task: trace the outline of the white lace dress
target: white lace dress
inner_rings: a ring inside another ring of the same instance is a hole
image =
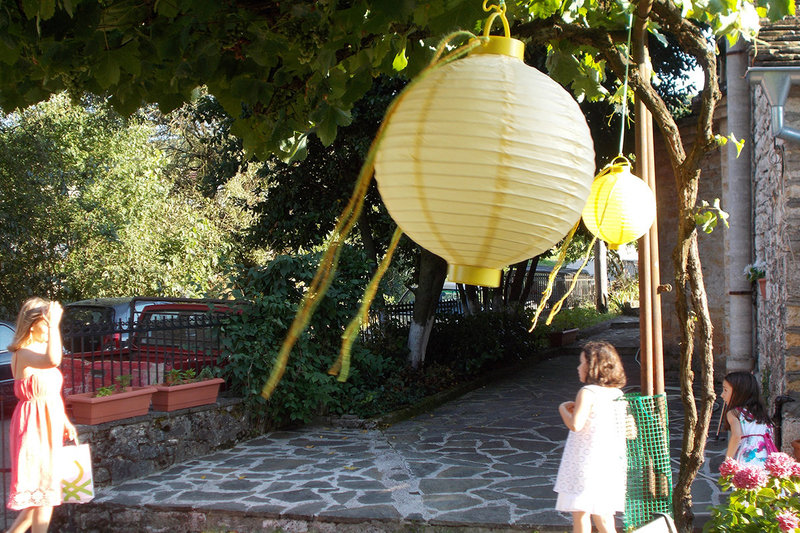
[[[583,511],[592,514],[605,515],[624,510],[627,468],[626,459],[625,432],[626,402],[621,399],[622,391],[617,388],[588,385],[583,388],[593,395],[593,405],[586,424],[579,432],[570,431],[566,443],[554,489],[558,494],[556,509],[563,512]]]

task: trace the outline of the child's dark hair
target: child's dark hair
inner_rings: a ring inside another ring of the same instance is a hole
[[[583,348],[582,351],[586,359],[588,367],[586,383],[610,387],[623,387],[626,383],[626,375],[620,358],[614,346],[607,342],[603,341],[588,342]]]
[[[730,384],[731,390],[731,398],[728,406],[728,410],[745,410],[748,420],[753,420],[759,423],[773,425],[773,421],[769,415],[767,409],[761,399],[758,382],[755,376],[749,372],[743,371],[738,371],[727,374],[724,379]],[[730,425],[726,417],[724,417],[723,428],[730,431]]]

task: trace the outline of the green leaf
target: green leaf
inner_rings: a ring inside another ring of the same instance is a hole
[[[725,226],[729,227],[728,219],[730,214],[722,210],[719,198],[715,198],[713,205],[710,205],[707,201],[703,200],[700,206],[696,207],[694,218],[696,225],[700,227],[702,231],[708,234],[712,233],[720,220]],[[736,494],[731,497],[731,504],[735,504],[737,500]]]
[[[101,88],[106,89],[118,83],[120,76],[120,68],[110,53],[106,52],[93,70],[93,74]]]
[[[141,72],[142,62],[140,56],[137,42],[133,41],[128,44],[120,48],[114,50],[110,52],[114,60],[119,66],[123,70],[134,76],[138,76]]]
[[[39,11],[38,13],[41,20],[48,20],[54,16],[55,12],[55,0],[39,0]]]
[[[65,11],[66,11],[70,18],[72,18],[74,13],[74,5],[73,0],[61,0],[61,3]]]
[[[352,119],[351,114],[328,104],[324,104],[321,108],[316,111],[312,117],[315,118],[315,132],[324,146],[328,146],[332,143],[336,136],[338,126],[344,126],[349,125]]]
[[[179,6],[175,0],[156,0],[154,6],[154,11],[159,14],[171,19],[175,18],[179,13]]]
[[[39,0],[21,0],[22,8],[25,15],[28,19],[32,19],[36,18],[39,14]]]
[[[768,2],[768,8],[767,15],[770,20],[779,20],[789,15],[794,16],[795,14],[795,2],[792,0],[772,0]]]
[[[286,163],[305,160],[308,154],[307,143],[307,139],[308,135],[304,133],[293,138],[281,141],[280,146],[281,153],[280,158]]]
[[[398,72],[403,70],[407,67],[408,63],[408,59],[406,56],[406,50],[405,45],[401,51],[397,53],[392,63],[392,68]]]

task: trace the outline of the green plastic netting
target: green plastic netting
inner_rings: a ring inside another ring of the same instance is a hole
[[[624,517],[625,530],[629,531],[651,520],[653,513],[664,513],[672,516],[672,477],[669,450],[668,416],[665,394],[646,396],[636,393],[628,393],[624,397],[628,405],[627,429],[627,487]]]

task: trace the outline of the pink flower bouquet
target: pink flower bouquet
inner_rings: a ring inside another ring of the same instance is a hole
[[[732,491],[728,503],[711,509],[711,518],[704,528],[704,532],[733,531],[747,533],[800,533],[800,464],[787,454],[781,453],[772,453],[767,459],[764,468],[741,464],[730,458],[726,459],[720,467],[720,484],[723,489]]]

